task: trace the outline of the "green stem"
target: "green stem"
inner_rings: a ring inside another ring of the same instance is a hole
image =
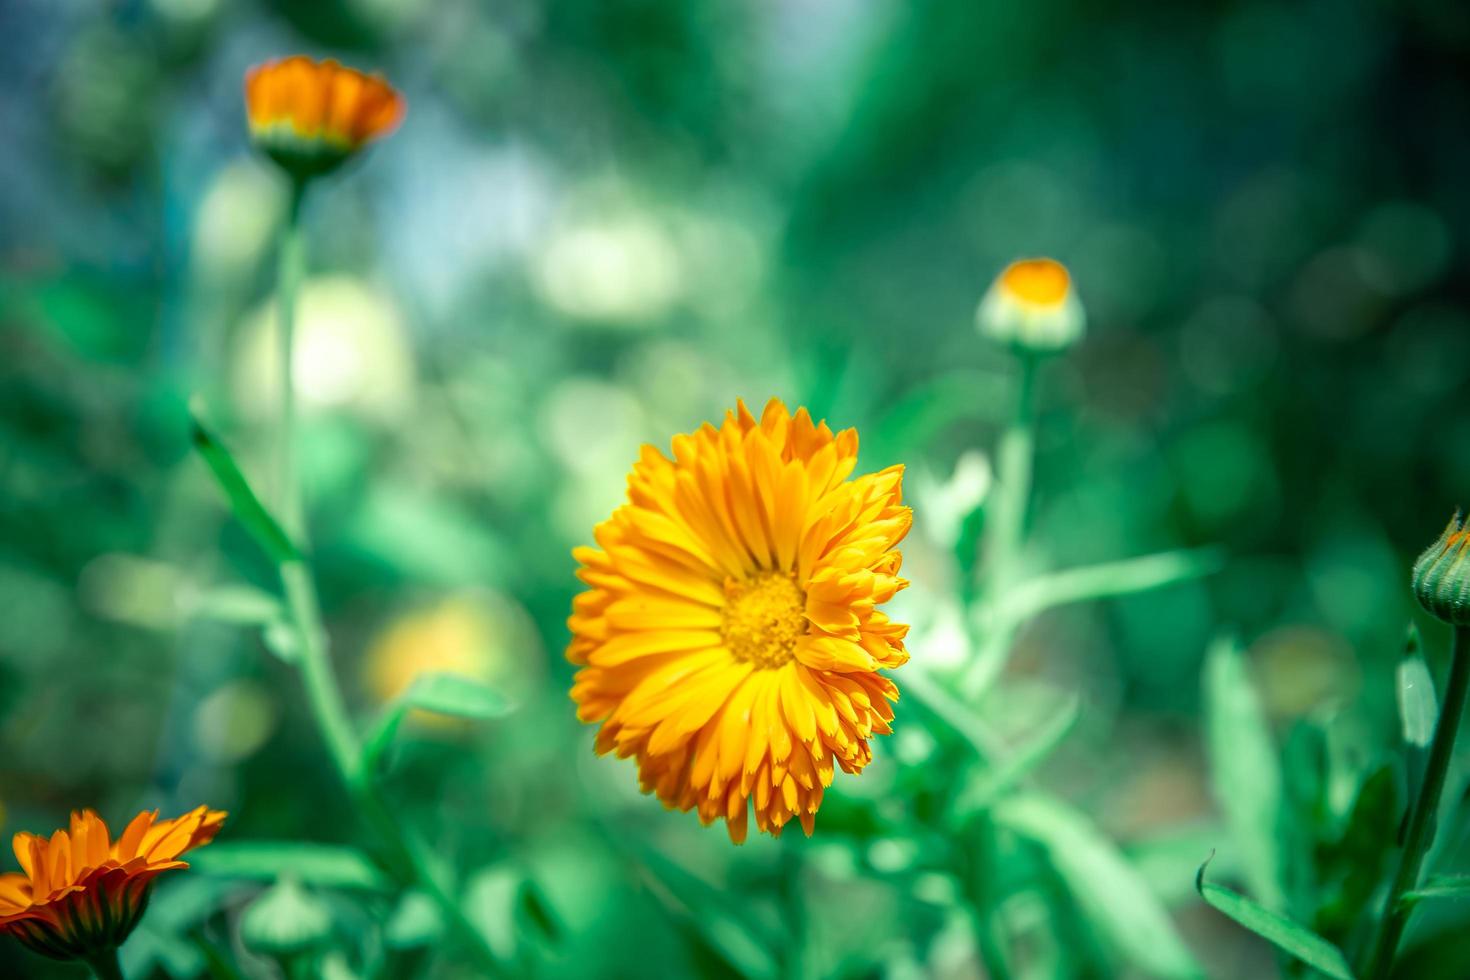
[[[979,697],[1002,671],[1018,623],[1002,615],[1004,590],[1015,582],[1019,567],[1031,491],[1036,413],[1036,385],[1039,362],[1035,355],[1020,351],[1017,355],[1020,370],[1013,418],[1003,435],[998,449],[996,488],[986,517],[980,569],[981,595],[988,622],[962,682],[962,692],[972,700]]]
[[[1457,626],[1454,631],[1450,672],[1425,770],[1423,783],[1411,813],[1398,869],[1388,893],[1376,940],[1370,947],[1371,957],[1364,975],[1369,980],[1385,980],[1390,974],[1398,947],[1412,910],[1401,899],[1418,885],[1423,862],[1433,841],[1438,808],[1470,687],[1470,627]]]
[[[503,974],[500,962],[480,932],[468,920],[450,888],[435,867],[432,854],[405,827],[362,764],[362,748],[333,669],[316,590],[309,567],[302,561],[283,563],[280,571],[287,609],[298,640],[298,666],[310,709],[338,774],[350,792],[357,810],[390,850],[391,870],[403,885],[420,889],[432,898],[486,975]],[[282,235],[279,259],[279,336],[278,355],[281,401],[278,468],[278,510],[286,531],[303,551],[307,540],[304,504],[295,466],[295,398],[292,371],[296,302],[305,262],[299,224],[306,182],[297,180],[293,186],[289,211]]]
[[[286,220],[282,230],[278,256],[277,287],[278,313],[277,369],[280,398],[276,484],[278,517],[299,547],[304,548],[304,512],[295,469],[295,401],[293,363],[297,298],[304,273],[304,245],[301,232],[301,212],[308,181],[296,179],[292,183]]]
[[[86,962],[98,980],[124,980],[124,975],[121,969],[118,954],[118,948],[114,946],[98,952],[91,956],[87,957]]]

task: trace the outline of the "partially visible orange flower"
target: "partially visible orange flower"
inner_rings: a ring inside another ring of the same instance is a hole
[[[889,732],[899,689],[881,672],[905,664],[904,627],[876,608],[905,586],[896,546],[911,527],[911,511],[902,504],[900,465],[849,480],[857,459],[857,432],[833,430],[773,399],[758,422],[741,403],[722,423],[673,439],[673,459],[646,445],[629,478],[628,501],[594,531],[600,549],[578,548],[579,576],[589,588],[575,599],[568,659],[580,666],[571,693],[583,722],[598,723],[597,752],[636,758],[642,786],[672,808],[696,809],[704,824],[723,819],[734,842],[744,840],[751,811],[759,829],[776,836],[795,818],[808,834],[836,767],[857,774],[871,759],[870,737]]]
[[[0,934],[9,933],[34,951],[56,959],[87,959],[121,944],[137,925],[147,905],[153,878],[166,871],[189,867],[179,856],[214,839],[227,815],[201,806],[178,818],[158,821],[156,811],[145,811],[132,820],[117,840],[111,840],[106,824],[91,810],[72,813],[69,830],[57,830],[50,839],[24,832],[14,835],[13,847],[24,873],[0,874]]]
[[[300,54],[250,68],[245,80],[245,97],[252,141],[293,175],[301,179],[333,170],[368,143],[391,132],[402,119],[406,107],[402,96],[382,78],[342,66],[334,60],[315,61]]]

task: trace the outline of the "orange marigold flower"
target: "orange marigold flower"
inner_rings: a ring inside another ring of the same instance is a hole
[[[391,132],[404,116],[405,103],[401,95],[381,77],[348,68],[331,59],[317,61],[298,55],[262,64],[246,72],[245,97],[252,141],[299,180],[333,170],[370,142]]]
[[[646,445],[629,478],[628,502],[594,530],[600,548],[578,548],[579,576],[590,588],[575,599],[568,659],[581,666],[571,691],[581,721],[600,724],[596,751],[636,758],[642,787],[672,808],[696,810],[705,825],[723,817],[734,842],[745,840],[750,805],[759,829],[777,836],[794,815],[809,835],[835,766],[856,774],[871,760],[870,735],[889,733],[898,688],[878,671],[905,664],[904,627],[876,609],[906,585],[895,548],[911,527],[911,510],[901,504],[901,465],[851,480],[859,441],[852,428],[838,433],[773,399],[757,422],[742,403],[722,423],[673,439],[673,459]]]
[[[36,952],[57,959],[89,959],[122,943],[136,926],[146,908],[153,878],[165,871],[189,867],[178,856],[213,840],[227,815],[202,806],[178,818],[158,821],[156,811],[139,813],[114,842],[105,823],[91,810],[72,813],[69,830],[57,830],[50,839],[24,832],[14,835],[12,848],[24,872],[0,875],[0,934],[9,933]]]

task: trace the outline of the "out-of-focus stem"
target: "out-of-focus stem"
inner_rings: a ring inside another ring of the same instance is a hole
[[[1390,974],[1398,947],[1412,910],[1403,900],[1404,895],[1417,886],[1424,859],[1433,841],[1437,813],[1457,735],[1470,687],[1470,628],[1457,626],[1454,631],[1450,672],[1432,742],[1419,795],[1411,812],[1398,869],[1389,890],[1375,941],[1369,946],[1370,958],[1363,976],[1370,980],[1385,980]]]
[[[1003,613],[1003,593],[1016,581],[1032,484],[1038,360],[1034,353],[1018,352],[1019,375],[1015,411],[998,447],[996,489],[986,517],[980,567],[981,595],[987,622],[961,683],[963,693],[972,700],[984,692],[1003,669],[1017,624]]]
[[[99,980],[124,980],[124,975],[120,966],[117,947],[111,947],[92,956],[85,961]]]
[[[297,638],[297,662],[310,709],[337,772],[351,794],[358,813],[389,848],[390,871],[405,885],[419,888],[437,904],[459,940],[472,953],[485,975],[501,975],[501,964],[480,933],[466,917],[454,895],[438,871],[427,848],[414,838],[381,794],[372,774],[363,770],[361,745],[334,673],[311,569],[304,561],[292,561],[279,567],[287,608]],[[287,219],[282,233],[278,271],[278,360],[280,387],[277,506],[285,530],[304,552],[307,539],[304,504],[295,465],[295,397],[292,371],[296,302],[305,263],[299,225],[306,182],[294,182]]]

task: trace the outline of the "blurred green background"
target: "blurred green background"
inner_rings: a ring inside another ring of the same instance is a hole
[[[1013,367],[974,332],[974,303],[1007,260],[1046,253],[1069,264],[1090,317],[1087,340],[1043,372],[1034,563],[1071,565],[1183,546],[1224,545],[1227,567],[1213,578],[1047,616],[1021,636],[1000,718],[1026,714],[1033,687],[1078,691],[1081,728],[1039,775],[1129,848],[1217,823],[1200,738],[1200,662],[1215,634],[1238,633],[1276,731],[1332,717],[1344,752],[1364,765],[1387,754],[1395,729],[1390,676],[1411,611],[1405,571],[1470,487],[1470,330],[1463,230],[1470,221],[1470,10],[1455,2],[1228,4],[573,0],[508,2],[131,0],[105,4],[19,0],[0,9],[0,832],[49,829],[84,804],[119,822],[141,807],[229,809],[228,839],[359,840],[290,672],[221,608],[220,586],[275,584],[187,445],[187,401],[195,393],[249,471],[267,475],[273,384],[267,344],[274,240],[286,204],[284,183],[246,144],[240,82],[247,65],[299,50],[382,71],[408,96],[405,125],[312,199],[298,364],[314,556],[341,677],[364,717],[422,668],[472,672],[513,693],[520,711],[488,727],[418,726],[391,787],[493,911],[497,874],[532,874],[560,924],[548,961],[567,976],[724,975],[750,966],[691,921],[692,900],[646,870],[664,858],[774,929],[802,910],[809,974],[971,977],[980,970],[932,841],[863,817],[917,796],[935,746],[908,702],[867,774],[839,779],[811,841],[755,839],[743,848],[638,794],[631,764],[596,758],[567,698],[564,619],[577,586],[569,553],[618,502],[637,449],[774,394],[862,433],[864,470],[904,461],[917,518],[894,618],[913,623],[911,671],[943,672],[965,660],[946,484],[965,451],[990,449],[1007,410]],[[1259,943],[1193,901],[1192,874],[1211,844],[1145,865],[1211,975],[1245,977],[1274,969]],[[192,977],[203,958],[160,923],[130,944],[135,968]],[[199,876],[161,886],[154,918],[189,917],[191,888],[251,890]],[[0,972],[14,977],[75,976],[2,942]],[[1445,637],[1425,629],[1434,664]]]

